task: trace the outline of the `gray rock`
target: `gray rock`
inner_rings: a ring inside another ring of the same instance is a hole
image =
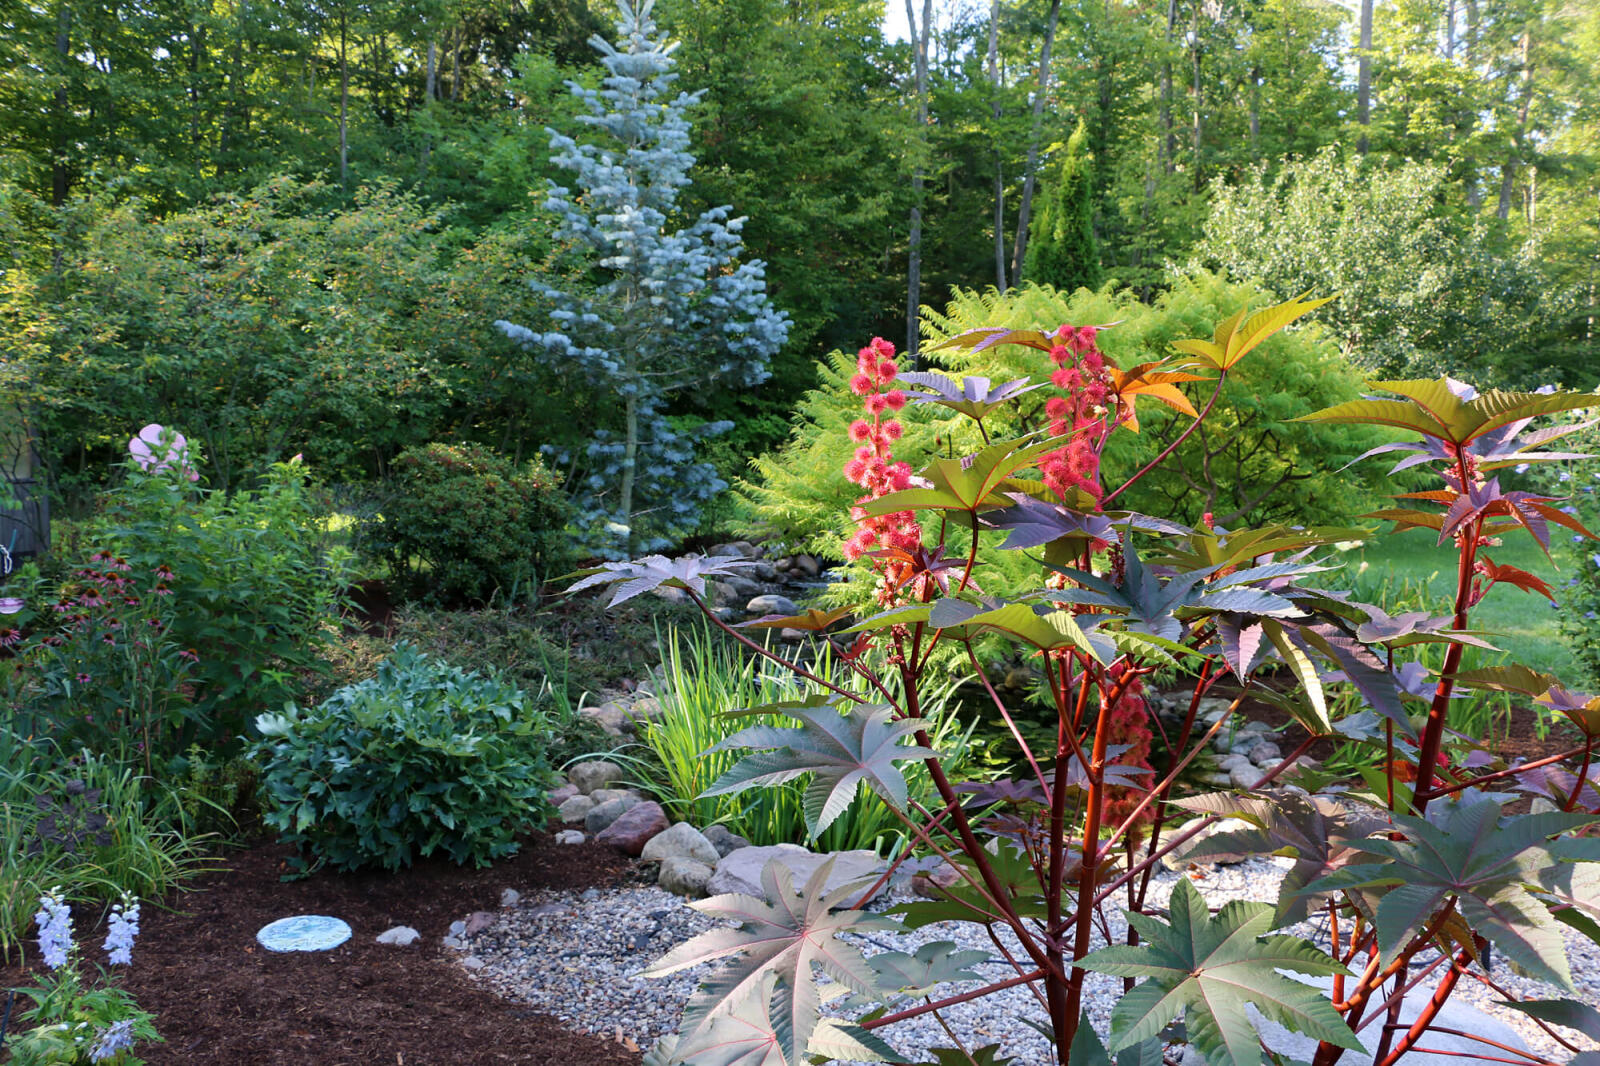
[[[821,566],[814,556],[802,553],[794,556],[792,567],[808,578],[817,578],[821,572]]]
[[[454,936],[447,936],[441,939],[441,944],[445,947],[454,950],[465,950],[467,946],[465,942]]]
[[[776,846],[743,848],[721,858],[707,887],[709,894],[741,893],[764,898],[760,875],[769,862],[780,862],[792,871],[796,889],[800,889],[823,862],[834,859],[834,866],[825,884],[825,891],[832,891],[849,883],[876,879],[888,865],[873,852],[864,850],[818,854],[792,844],[781,844]]]
[[[1197,710],[1198,717],[1208,722],[1214,722],[1226,714],[1231,705],[1231,701],[1216,697],[1205,697],[1200,700]],[[1187,707],[1185,701],[1179,700],[1178,704],[1182,704],[1181,710],[1186,711]]]
[[[620,765],[604,760],[589,760],[573,765],[568,772],[569,781],[583,794],[588,795],[599,789],[607,788],[624,778],[626,772]]]
[[[1230,754],[1219,759],[1217,765],[1221,772],[1230,773],[1236,769],[1242,768],[1247,769],[1253,766],[1252,760],[1247,755]]]
[[[753,616],[779,615],[784,616],[791,616],[799,613],[799,609],[795,603],[787,597],[776,594],[767,594],[753,597],[746,605],[746,612]]]
[[[458,920],[451,923],[449,927],[449,934],[453,937],[459,937],[465,935],[466,929],[466,922],[463,920]]]
[[[645,861],[666,861],[672,859],[688,859],[708,867],[714,866],[721,856],[715,846],[693,826],[686,822],[679,822],[649,840],[644,846],[639,857]],[[708,868],[706,876],[711,876]]]
[[[580,716],[592,720],[609,736],[621,737],[632,731],[632,722],[624,705],[615,701],[609,701],[596,706],[582,708],[579,712]]]
[[[748,599],[763,593],[763,582],[745,574],[756,574],[764,569],[771,570],[770,564],[762,563],[742,573],[736,573],[723,576],[715,583],[726,587],[730,594],[721,601],[731,603]]]
[[[558,810],[558,815],[563,822],[576,822],[584,820],[596,805],[588,796],[579,795],[571,798],[562,803]]]
[[[575,785],[568,783],[550,792],[547,797],[548,801],[557,808],[568,799],[581,794]]]
[[[1253,788],[1264,774],[1261,770],[1253,766],[1231,770],[1230,777],[1234,787],[1245,789]]]
[[[758,559],[762,553],[762,549],[748,540],[740,540],[716,545],[709,550],[708,556],[729,556],[747,559]]]
[[[1515,1049],[1527,1050],[1526,1042],[1507,1024],[1466,1003],[1459,996],[1448,1001],[1435,1019],[1434,1027],[1420,1043],[1427,1051],[1409,1051],[1401,1061],[1407,1066],[1456,1066],[1507,1054],[1479,1041],[1438,1030],[1452,1030],[1479,1036]],[[1317,1040],[1290,1030],[1262,1016],[1254,1006],[1246,1006],[1250,1019],[1264,1045],[1284,1058],[1311,1061],[1317,1049]],[[1339,1066],[1354,1066],[1370,1062],[1381,1037],[1381,1026],[1372,1024],[1356,1035],[1367,1051],[1345,1051],[1336,1061]],[[1425,982],[1403,999],[1398,1022],[1406,1028],[1415,1021],[1433,993],[1433,982]],[[1331,990],[1331,978],[1285,973],[1286,977],[1326,990]],[[1206,1058],[1192,1047],[1185,1048],[1181,1062],[1186,1066],[1206,1066]]]
[[[629,717],[635,721],[653,721],[661,715],[662,709],[659,700],[652,696],[642,695],[635,699],[629,710]]]
[[[576,830],[563,830],[555,834],[554,840],[557,845],[575,845],[582,844],[586,839],[583,832]]]
[[[1241,733],[1235,735],[1229,745],[1228,750],[1231,754],[1239,754],[1248,757],[1250,751],[1258,745],[1265,742],[1265,738],[1261,734],[1251,733]]]
[[[652,590],[652,594],[670,603],[685,603],[689,600],[687,594],[683,589],[667,586],[662,586]]]
[[[618,799],[631,799],[638,801],[645,799],[643,794],[633,789],[598,789],[587,797],[597,806]]]
[[[786,643],[800,643],[806,640],[809,635],[807,631],[793,628],[785,627],[779,632],[780,640]]]
[[[402,947],[409,946],[419,940],[421,935],[416,929],[408,926],[395,926],[376,936],[376,943]]]
[[[480,970],[484,968],[485,964],[484,960],[474,955],[469,955],[461,960],[461,965],[468,970]]]
[[[585,830],[591,835],[600,833],[612,824],[627,811],[641,802],[638,798],[626,796],[595,805],[584,817]]]
[[[698,897],[705,894],[707,886],[713,874],[712,866],[685,857],[675,856],[663,860],[657,883],[667,891],[680,895]]]
[[[521,900],[521,894],[513,888],[504,888],[500,897],[500,907],[507,908],[515,906]]]
[[[1269,741],[1263,740],[1252,747],[1247,754],[1252,763],[1269,768],[1276,765],[1282,758],[1282,752],[1278,745]]]
[[[742,836],[734,833],[721,824],[714,824],[701,831],[704,838],[711,843],[716,850],[720,858],[742,848],[751,847],[750,842]]]
[[[1227,772],[1221,772],[1203,775],[1202,780],[1206,783],[1221,788],[1233,788],[1233,783],[1231,773]]]
[[[485,911],[477,911],[471,913],[466,920],[464,927],[465,935],[472,936],[492,926],[498,918],[494,913]]]
[[[777,568],[772,564],[763,560],[758,562],[746,571],[757,581],[771,583],[779,581],[779,574]]]

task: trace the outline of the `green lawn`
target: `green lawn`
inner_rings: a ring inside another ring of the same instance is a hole
[[[1506,653],[1506,661],[1521,663],[1577,683],[1578,671],[1570,650],[1558,629],[1558,611],[1542,597],[1503,583],[1494,586],[1473,612],[1473,628],[1493,632],[1489,640]],[[1401,533],[1380,532],[1365,547],[1348,552],[1342,559],[1353,572],[1365,562],[1368,568],[1353,579],[1364,597],[1375,597],[1385,585],[1397,591],[1408,582],[1414,591],[1426,588],[1429,598],[1426,607],[1437,614],[1448,613],[1455,588],[1455,555],[1452,543],[1435,547],[1436,537],[1426,531],[1412,530]],[[1498,563],[1517,566],[1544,579],[1558,594],[1565,577],[1526,535],[1507,536],[1505,544],[1486,553]]]

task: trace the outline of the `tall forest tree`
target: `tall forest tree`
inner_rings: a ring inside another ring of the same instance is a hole
[[[1026,252],[1025,278],[1037,284],[1047,284],[1069,293],[1080,287],[1097,289],[1103,275],[1092,223],[1093,164],[1086,151],[1087,127],[1081,119],[1068,141],[1052,180],[1045,183],[1040,211],[1035,217]]]
[[[673,45],[656,35],[652,0],[620,0],[616,44],[593,38],[607,73],[598,91],[570,82],[570,90],[586,110],[577,119],[594,134],[586,143],[551,129],[555,163],[572,174],[576,189],[552,184],[545,207],[557,217],[557,238],[571,243],[574,270],[600,281],[560,288],[535,277],[528,284],[553,304],[552,329],[541,333],[503,320],[495,324],[514,340],[547,355],[551,369],[576,388],[584,384],[615,398],[622,424],[599,427],[585,449],[588,467],[576,493],[589,523],[604,522],[614,551],[637,552],[665,545],[693,528],[702,505],[726,486],[710,465],[694,458],[695,441],[730,427],[725,423],[686,424],[668,409],[673,399],[701,398],[718,387],[751,387],[764,381],[770,359],[786,340],[789,320],[769,302],[760,260],[742,262],[741,219],[733,219],[729,205],[708,209],[689,225],[674,229],[677,202],[693,164],[688,116],[699,94],[674,91]]]

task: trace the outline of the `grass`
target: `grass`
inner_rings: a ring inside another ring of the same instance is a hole
[[[1491,633],[1488,639],[1504,652],[1504,662],[1521,664],[1563,678],[1576,679],[1579,667],[1558,626],[1558,611],[1542,597],[1506,584],[1497,584],[1472,611],[1473,628]],[[1367,592],[1386,586],[1425,588],[1430,599],[1428,609],[1440,615],[1449,613],[1456,585],[1453,545],[1436,546],[1436,537],[1426,531],[1412,530],[1399,533],[1380,533],[1364,547],[1347,553],[1343,559],[1358,591]],[[1558,589],[1566,578],[1527,535],[1511,535],[1504,545],[1486,552],[1498,563],[1516,566],[1544,579],[1553,588]]]

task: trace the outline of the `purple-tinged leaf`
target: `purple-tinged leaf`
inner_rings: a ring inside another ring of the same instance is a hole
[[[1029,379],[1023,377],[994,387],[987,377],[972,375],[963,377],[959,383],[944,374],[933,372],[911,372],[898,374],[896,381],[929,391],[911,391],[906,394],[911,402],[938,404],[979,421],[1002,404],[1041,387],[1043,383],[1029,384]]]
[[[1241,683],[1249,677],[1263,650],[1264,630],[1259,620],[1243,625],[1228,615],[1218,615],[1215,620],[1221,643],[1224,660]]]
[[[1009,532],[1009,537],[999,546],[1003,551],[1038,547],[1065,538],[1085,540],[1100,540],[1113,544],[1121,542],[1112,521],[1104,515],[1080,511],[1038,500],[1021,493],[1007,493],[1007,497],[1015,501],[1013,506],[985,513],[980,520],[986,527]]]
[[[721,556],[707,557],[692,554],[674,559],[655,554],[630,561],[605,563],[598,567],[579,572],[583,578],[566,589],[570,593],[598,586],[617,585],[608,606],[615,606],[629,599],[664,586],[690,590],[703,600],[706,594],[705,579],[709,577],[728,574],[739,568],[754,566],[756,561]]]

